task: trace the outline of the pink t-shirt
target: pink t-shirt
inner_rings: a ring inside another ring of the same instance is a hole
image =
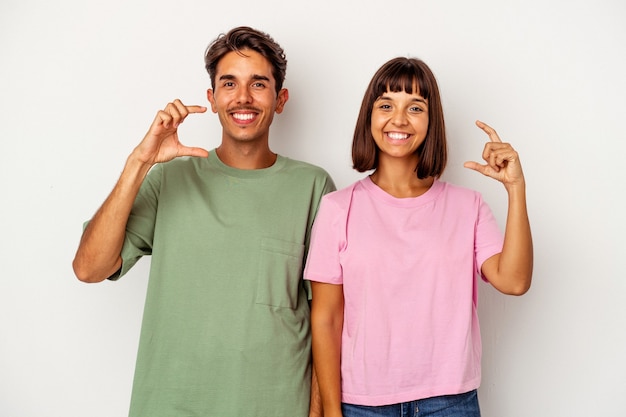
[[[367,177],[346,188],[326,195],[322,201],[315,221],[304,277],[309,280],[343,285],[345,304],[341,359],[342,385],[342,402],[371,406],[400,403],[435,396],[462,393],[477,388],[480,383],[481,342],[477,313],[477,280],[482,262],[502,251],[502,234],[489,208],[477,192],[436,180],[426,193],[416,198],[396,198],[386,193]]]

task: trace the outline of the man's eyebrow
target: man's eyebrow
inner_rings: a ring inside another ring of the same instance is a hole
[[[263,75],[259,75],[255,74],[256,75],[253,75],[252,79],[257,80],[259,80],[270,81],[269,77]]]
[[[262,75],[254,74],[251,78],[254,80],[259,80],[270,81],[270,78],[266,76]],[[229,74],[224,74],[219,77],[219,80],[233,80],[237,78],[233,75]]]

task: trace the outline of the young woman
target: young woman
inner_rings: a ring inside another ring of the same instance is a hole
[[[477,276],[481,277],[504,294],[523,295],[530,288],[533,256],[531,233],[526,209],[525,182],[517,152],[508,143],[503,143],[492,128],[481,122],[475,123],[490,137],[482,156],[486,163],[468,162],[464,166],[502,182],[508,194],[508,212],[504,237],[480,193],[440,181],[447,159],[447,150],[443,112],[436,80],[428,66],[418,59],[396,58],[386,63],[376,72],[367,89],[356,125],[352,148],[354,168],[361,172],[374,170],[370,175],[348,187],[324,196],[315,222],[305,273],[313,288],[312,314],[313,354],[325,416],[480,416],[476,391],[480,383],[481,345],[477,313]]]

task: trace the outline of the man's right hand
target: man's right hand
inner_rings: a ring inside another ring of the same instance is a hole
[[[188,115],[194,113],[202,113],[206,112],[207,108],[202,106],[193,105],[189,106],[184,105],[178,98],[167,105],[164,109],[159,111],[142,141],[133,152],[134,156],[141,162],[151,166],[157,163],[166,162],[180,156],[185,156],[208,157],[208,151],[202,148],[185,146],[180,143],[178,135],[178,128]]]
[[[125,228],[135,199],[142,183],[151,166],[156,163],[168,161],[180,156],[188,156],[209,157],[206,149],[182,146],[178,138],[178,127],[190,113],[204,113],[208,108],[200,106],[185,106],[179,99],[167,105],[164,110],[158,112],[148,132],[128,158],[120,178],[111,193],[86,227],[73,262],[73,268],[78,279],[85,282],[99,282],[109,277],[118,270],[122,264],[121,253],[125,237]]]

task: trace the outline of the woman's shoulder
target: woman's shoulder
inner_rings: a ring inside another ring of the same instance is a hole
[[[482,196],[480,192],[471,188],[453,183],[445,181],[439,181],[442,192],[441,194],[447,199],[451,201],[463,202],[467,203],[472,202],[479,202],[482,200]]]
[[[322,198],[320,206],[320,210],[325,212],[338,214],[343,213],[347,213],[350,209],[355,189],[358,188],[362,180],[360,180],[353,183],[326,194]]]
[[[327,194],[322,198],[326,200],[337,202],[337,203],[350,200],[356,188],[359,187],[363,180],[363,178],[347,186],[345,186]]]
[[[473,194],[478,194],[479,192],[469,187],[450,182],[443,180],[437,180],[446,192],[450,192],[455,193],[468,195]]]

